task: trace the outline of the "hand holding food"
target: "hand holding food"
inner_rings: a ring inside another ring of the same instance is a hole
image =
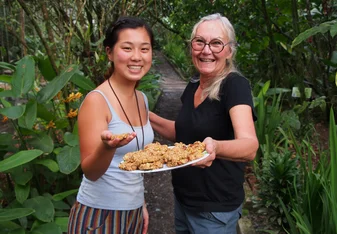
[[[135,138],[136,134],[135,132],[130,133],[114,134],[107,130],[106,130],[102,132],[101,136],[101,140],[107,145],[111,147],[115,148],[123,146],[127,144]]]

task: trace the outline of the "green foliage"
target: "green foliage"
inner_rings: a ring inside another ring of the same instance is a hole
[[[190,56],[187,55],[187,51],[189,51],[189,47],[186,42],[183,41],[183,40],[176,36],[171,35],[167,35],[166,43],[162,46],[163,51],[170,61],[181,73],[185,79],[189,79],[193,74],[194,70],[195,71],[193,66],[191,60]]]
[[[297,166],[298,160],[294,154],[286,148],[278,152],[273,152],[269,154],[267,151],[263,151],[264,154],[261,171],[257,177],[258,181],[258,192],[257,197],[254,198],[255,208],[259,208],[259,212],[267,213],[270,221],[274,222],[276,221],[280,226],[284,221],[284,216],[283,212],[282,207],[278,199],[280,198],[285,204],[289,204],[291,195],[295,190],[293,187],[293,183],[298,185],[297,177],[299,172]]]
[[[80,162],[78,140],[75,124],[77,111],[73,111],[80,105],[81,95],[73,93],[78,91],[78,87],[70,82],[76,74],[77,79],[86,80],[76,65],[69,65],[65,70],[48,82],[39,82],[36,78],[37,74],[42,74],[36,68],[34,57],[28,56],[18,61],[10,80],[11,89],[0,92],[2,105],[0,113],[8,118],[14,129],[13,134],[3,133],[0,138],[4,139],[0,144],[0,172],[5,173],[8,181],[2,180],[3,198],[1,213],[2,220],[1,225],[5,230],[20,230],[33,229],[35,233],[46,233],[47,228],[54,233],[61,233],[64,228],[64,221],[67,217],[71,204],[64,203],[61,210],[57,204],[60,200],[54,200],[50,194],[67,194],[61,198],[66,199],[74,194],[73,186],[78,186],[80,175],[79,166]],[[63,215],[58,217],[58,225],[56,221],[56,215],[58,210],[65,211]],[[41,108],[50,115],[45,115],[38,113]],[[69,184],[63,182],[69,179]],[[66,92],[73,95],[66,96]]]
[[[308,143],[303,144],[296,143],[294,146],[298,154],[307,155],[306,158],[301,157],[300,172],[299,176],[302,186],[299,188],[294,182],[295,193],[291,193],[291,202],[290,211],[283,203],[283,210],[284,210],[289,224],[289,228],[286,228],[292,233],[337,233],[337,211],[336,180],[337,174],[336,170],[337,162],[337,141],[336,132],[337,130],[333,111],[331,108],[330,117],[330,122],[329,131],[330,135],[329,139],[330,147],[330,155],[322,152],[319,156],[319,160],[316,159],[317,163],[312,160],[316,158],[312,153],[312,146]],[[293,138],[295,143],[295,138]]]

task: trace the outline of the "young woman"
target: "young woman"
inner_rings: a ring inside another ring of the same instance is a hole
[[[202,234],[221,233],[232,234],[236,233],[236,227],[241,214],[242,204],[244,200],[244,191],[243,187],[245,163],[254,159],[259,144],[255,133],[253,103],[249,81],[239,73],[235,66],[234,61],[236,49],[236,39],[234,30],[227,18],[216,13],[202,18],[194,27],[191,36],[191,54],[193,63],[199,74],[189,82],[181,98],[183,104],[176,121],[167,120],[151,112],[150,117],[151,124],[154,130],[164,137],[174,142],[181,142],[188,144],[198,141],[203,141],[210,156],[191,167],[180,168],[172,171],[172,181],[175,198],[175,228],[177,234]]]
[[[72,208],[69,221],[68,234],[98,233],[103,234],[136,233],[147,233],[149,218],[144,199],[144,193],[143,178],[141,174],[134,174],[123,171],[118,168],[123,156],[128,152],[140,150],[153,141],[154,134],[148,119],[148,102],[145,94],[135,89],[141,79],[150,69],[152,62],[152,47],[154,42],[152,30],[142,19],[131,17],[121,17],[112,25],[108,29],[103,43],[111,66],[105,77],[106,79],[101,85],[87,95],[81,106],[78,117],[81,160],[81,165],[84,175],[77,197],[77,201]]]

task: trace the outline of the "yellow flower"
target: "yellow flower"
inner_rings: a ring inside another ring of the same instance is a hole
[[[67,115],[68,118],[75,118],[76,117],[78,113],[78,109],[72,110],[74,109],[70,109],[69,113]]]
[[[56,128],[55,123],[51,120],[46,127],[48,129],[52,128]]]
[[[73,92],[63,101],[67,103],[78,100],[81,96],[83,96],[83,94],[82,94],[79,92],[78,91],[75,95]]]
[[[7,116],[3,116],[2,122],[4,123],[8,121],[8,117]]]

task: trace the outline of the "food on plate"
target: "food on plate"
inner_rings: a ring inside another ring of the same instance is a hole
[[[191,144],[187,145],[180,143],[175,143],[173,147],[170,147],[167,145],[157,142],[146,145],[144,149],[137,151],[128,153],[124,155],[123,160],[119,165],[120,169],[128,171],[141,170],[152,170],[162,168],[164,164],[168,167],[173,167],[185,164],[191,161],[202,157],[205,150],[205,144],[199,141],[197,141]]]

